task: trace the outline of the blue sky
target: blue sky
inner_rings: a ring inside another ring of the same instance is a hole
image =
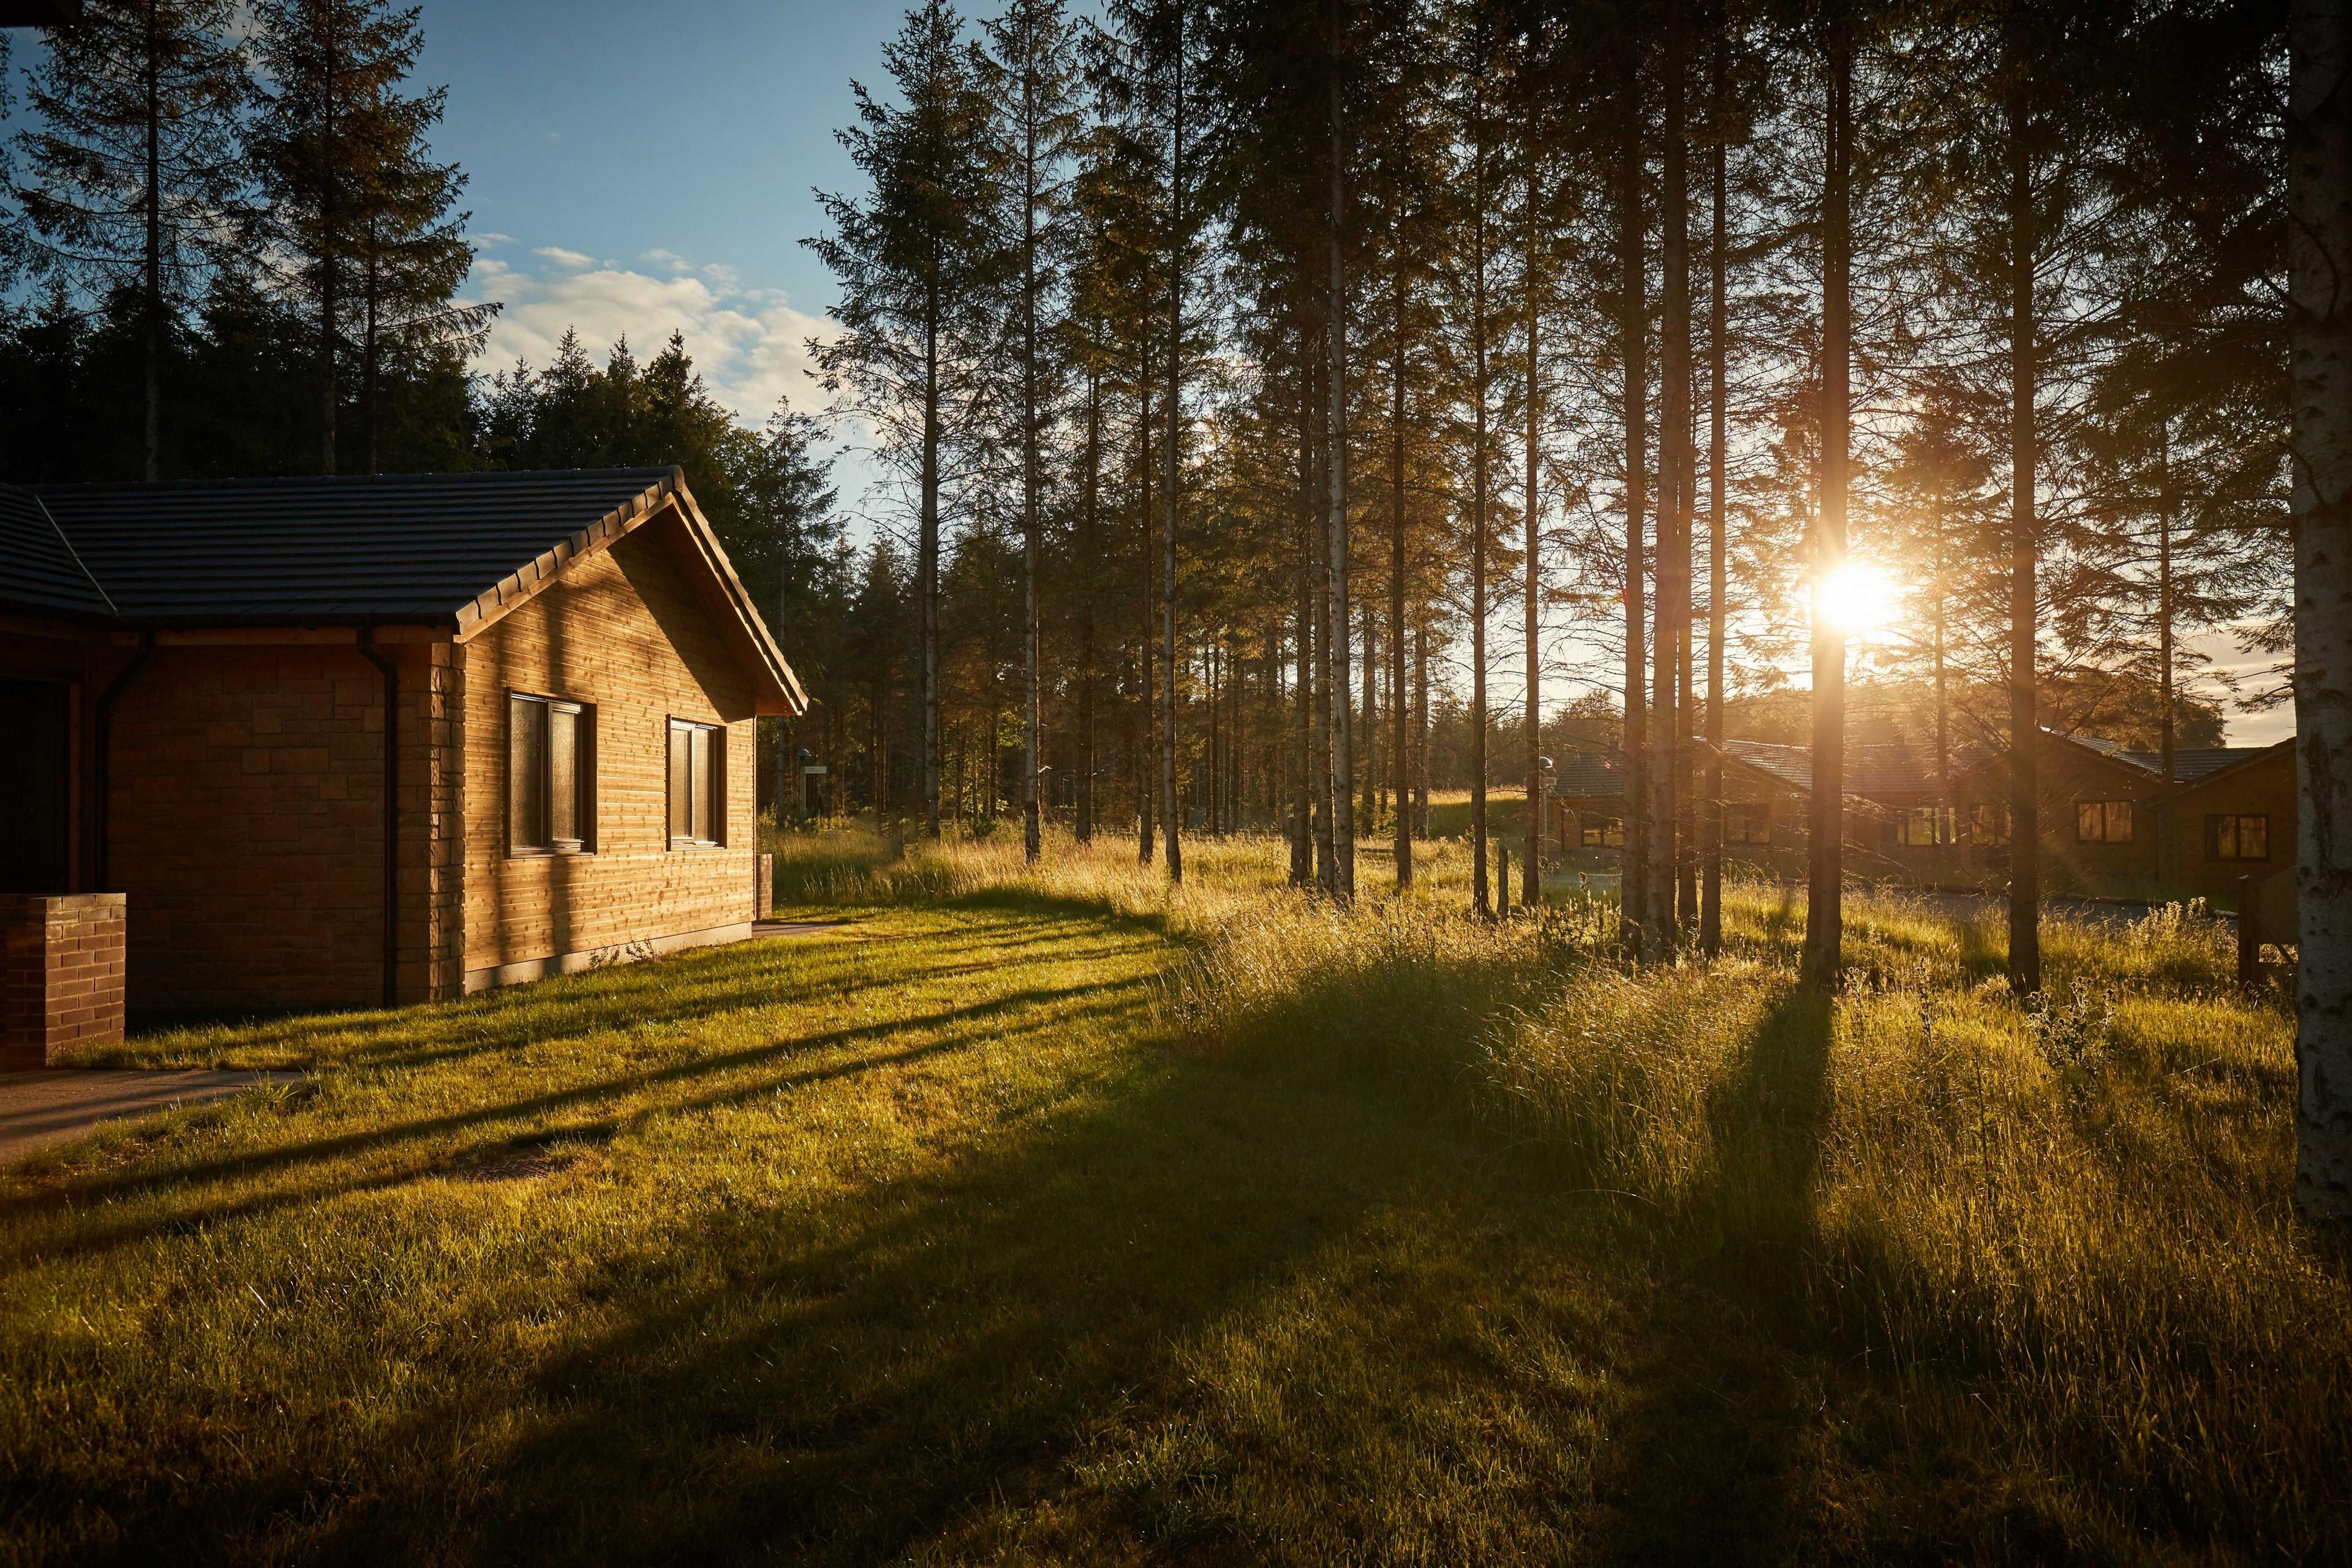
[[[471,176],[466,197],[482,253],[470,292],[506,303],[486,361],[542,363],[565,326],[576,326],[596,353],[623,331],[644,352],[678,327],[716,392],[748,422],[761,419],[781,392],[811,408],[821,394],[806,377],[805,338],[824,331],[832,279],[799,242],[822,226],[811,187],[851,190],[856,179],[833,133],[852,113],[851,78],[878,84],[880,45],[898,23],[898,6],[780,0],[424,0],[425,49],[418,81],[448,86],[447,112],[435,146]]]

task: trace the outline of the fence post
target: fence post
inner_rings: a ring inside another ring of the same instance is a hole
[[[1497,918],[1508,917],[1510,898],[1509,851],[1507,842],[1496,839],[1498,881],[1496,905]]]
[[[2256,877],[2250,874],[2240,878],[2238,909],[2238,984],[2241,989],[2252,991],[2259,985],[2262,937],[2260,910],[2260,886]]]

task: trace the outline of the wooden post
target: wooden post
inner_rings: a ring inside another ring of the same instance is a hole
[[[1499,837],[1496,840],[1496,847],[1498,885],[1496,912],[1497,920],[1508,918],[1509,910],[1509,849],[1507,840]]]
[[[2249,874],[2239,879],[2238,936],[2238,984],[2242,990],[2252,991],[2259,985],[2263,939],[2260,908],[2261,891],[2258,877]]]

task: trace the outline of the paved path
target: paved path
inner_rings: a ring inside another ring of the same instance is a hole
[[[85,1136],[106,1120],[142,1116],[181,1106],[203,1104],[264,1084],[298,1081],[303,1075],[289,1071],[151,1070],[56,1068],[0,1074],[0,1163],[16,1160],[41,1149]]]

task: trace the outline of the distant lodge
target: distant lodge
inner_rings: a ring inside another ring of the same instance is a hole
[[[2243,877],[2269,875],[2294,864],[2297,818],[2294,744],[2177,751],[2168,780],[2157,755],[2096,738],[2043,731],[2036,781],[2041,873],[2047,892],[2131,897],[2236,894]],[[1933,762],[1897,743],[1848,746],[1843,792],[1844,864],[1848,876],[1909,885],[1981,887],[2007,879],[2012,837],[2006,758],[1971,747],[1955,752],[1947,790]],[[1800,879],[1805,874],[1811,779],[1810,747],[1729,741],[1722,747],[1724,854],[1727,862],[1764,875]],[[1599,868],[1616,865],[1626,809],[1624,766],[1617,754],[1586,753],[1564,758],[1554,778],[1550,829],[1555,847],[1572,864]]]

